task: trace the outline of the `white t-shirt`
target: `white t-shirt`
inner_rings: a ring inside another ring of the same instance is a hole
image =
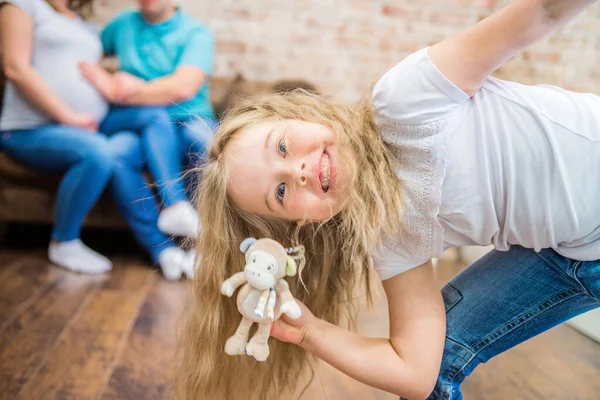
[[[105,117],[109,107],[107,102],[89,81],[84,78],[79,69],[78,64],[83,61],[95,64],[102,56],[102,46],[97,29],[94,24],[84,21],[78,17],[71,19],[57,12],[44,0],[0,0],[0,3],[9,3],[19,8],[31,17],[33,25],[31,64],[33,68],[58,97],[73,111],[90,114],[100,123]],[[55,123],[51,118],[28,101],[11,81],[7,81],[4,93],[3,109],[0,118],[0,131],[9,130],[31,129],[40,126]]]
[[[385,142],[396,157],[395,169],[404,187],[405,208],[402,217],[408,232],[384,240],[384,245],[373,254],[374,265],[381,278],[386,279],[422,264],[448,248],[466,245],[493,245],[497,250],[504,251],[514,244],[533,249],[551,248],[569,258],[580,260],[600,260],[600,96],[575,93],[548,85],[528,86],[489,77],[481,89],[471,98],[447,79],[433,64],[424,48],[406,58],[387,72],[375,86],[373,94],[375,121]]]

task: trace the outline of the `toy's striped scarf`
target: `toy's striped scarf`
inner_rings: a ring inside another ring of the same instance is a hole
[[[276,298],[276,293],[273,287],[263,291],[257,303],[257,305],[254,311],[256,315],[260,317],[261,319],[264,318],[264,312],[266,307],[267,313],[267,318],[273,321],[274,317],[274,309]]]

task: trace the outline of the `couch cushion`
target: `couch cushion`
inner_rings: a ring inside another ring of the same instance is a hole
[[[12,159],[5,153],[0,151],[0,177],[12,180],[25,181],[29,182],[47,179],[47,174],[43,174],[25,166],[22,164]]]

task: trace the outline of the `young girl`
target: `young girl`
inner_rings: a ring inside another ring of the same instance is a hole
[[[178,375],[177,394],[182,398],[288,398],[308,361],[318,357],[359,381],[407,398],[461,399],[459,384],[477,364],[561,322],[600,305],[600,207],[596,197],[600,191],[600,97],[568,92],[552,86],[526,86],[492,78],[488,75],[523,48],[560,27],[593,2],[589,0],[518,0],[462,33],[410,55],[381,77],[368,98],[357,110],[303,92],[255,99],[229,114],[219,130],[210,149],[199,202],[204,227],[197,246],[202,258],[186,324],[182,369]],[[238,245],[247,236],[276,238],[286,244],[303,243],[307,248],[307,262],[299,281],[290,283],[296,297],[304,304],[302,318],[278,320],[272,328],[271,356],[263,365],[249,357],[224,355],[223,346],[240,319],[233,301],[218,293],[221,282],[244,265]],[[355,283],[367,285],[372,264],[382,280],[389,304],[390,338],[366,338],[336,326],[345,311],[354,311]],[[430,260],[452,246],[493,244],[498,249],[464,271],[440,292],[436,285]]]

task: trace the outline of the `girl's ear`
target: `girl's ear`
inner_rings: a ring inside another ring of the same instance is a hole
[[[241,243],[240,248],[241,252],[244,253],[248,250],[250,246],[257,242],[258,241],[254,238],[250,237],[248,238],[247,238]]]
[[[292,257],[288,256],[286,258],[286,275],[289,276],[295,276],[297,272],[297,265],[295,261]]]

